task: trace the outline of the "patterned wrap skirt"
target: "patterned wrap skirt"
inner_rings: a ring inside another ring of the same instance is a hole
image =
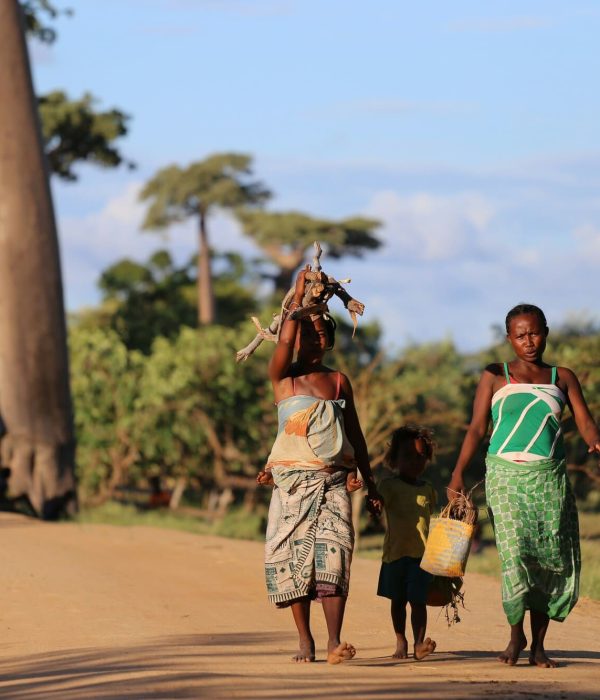
[[[320,588],[336,595],[348,595],[350,567],[354,542],[350,498],[346,488],[347,470],[343,469],[331,474],[324,471],[293,469],[286,467],[273,467],[272,472],[275,485],[270,505],[265,548],[265,574],[269,601],[282,606],[304,597],[317,598]]]
[[[547,614],[551,620],[563,621],[576,603],[578,598],[581,561],[579,539],[578,517],[575,500],[567,474],[565,460],[543,459],[529,462],[515,463],[489,453],[486,460],[486,497],[492,520],[502,570],[502,602],[509,624],[516,624],[522,620],[527,609]]]

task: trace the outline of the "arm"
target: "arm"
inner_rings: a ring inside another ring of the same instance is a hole
[[[371,469],[367,446],[359,421],[354,402],[352,387],[350,382],[346,376],[342,375],[341,385],[346,403],[344,414],[344,422],[346,434],[354,449],[357,465],[367,489],[367,508],[375,515],[380,515],[383,502],[377,490],[374,477]]]
[[[567,401],[574,418],[577,427],[580,434],[589,447],[588,452],[593,452],[600,453],[600,433],[587,405],[578,379],[572,371],[566,368],[559,368],[560,378],[565,381],[567,390]]]
[[[278,341],[269,364],[269,376],[275,390],[277,389],[279,382],[287,376],[292,362],[299,320],[295,319],[291,319],[289,313],[282,325]],[[299,272],[296,281],[293,299],[289,304],[290,311],[301,306],[305,291],[305,276],[310,267],[308,264],[304,269]]]
[[[481,377],[474,400],[472,419],[464,439],[451,480],[447,488],[447,496],[449,500],[458,492],[464,492],[464,480],[463,476],[481,441],[487,432],[491,402],[493,391],[494,375],[486,368]]]

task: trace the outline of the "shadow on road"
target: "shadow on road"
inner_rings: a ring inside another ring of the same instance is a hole
[[[282,662],[281,645],[292,648],[296,635],[273,632],[229,634],[196,634],[172,636],[136,646],[86,649],[70,649],[21,657],[4,658],[0,663],[0,696],[16,700],[98,700],[133,699],[144,700],[202,698],[280,699],[309,698],[336,699],[342,697],[356,699],[419,698],[479,698],[490,694],[496,700],[504,698],[563,698],[568,696],[555,685],[552,689],[540,683],[510,680],[460,679],[456,673],[457,665],[449,662],[447,670],[454,669],[451,677],[446,677],[442,667],[451,660],[490,659],[489,653],[468,650],[437,655],[422,663],[412,663],[414,672],[407,673],[406,663],[383,657],[363,658],[333,668],[324,663],[295,665]],[[556,657],[568,663],[585,663],[600,657],[597,652],[557,652]],[[568,697],[589,700],[589,691],[580,693],[569,688]],[[379,667],[373,674],[368,667]]]

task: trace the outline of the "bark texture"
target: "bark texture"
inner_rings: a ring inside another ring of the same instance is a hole
[[[35,511],[44,518],[52,518],[76,506],[74,468],[74,437],[68,366],[67,343],[57,233],[22,21],[21,10],[17,0],[0,0],[0,373],[0,414],[4,429],[0,453],[3,468],[9,468],[7,495],[12,498],[27,496]]]

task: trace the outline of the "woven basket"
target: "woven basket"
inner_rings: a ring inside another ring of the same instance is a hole
[[[438,576],[453,577],[463,577],[474,533],[474,525],[446,517],[431,519],[429,534],[421,564],[421,568],[430,573]]]

